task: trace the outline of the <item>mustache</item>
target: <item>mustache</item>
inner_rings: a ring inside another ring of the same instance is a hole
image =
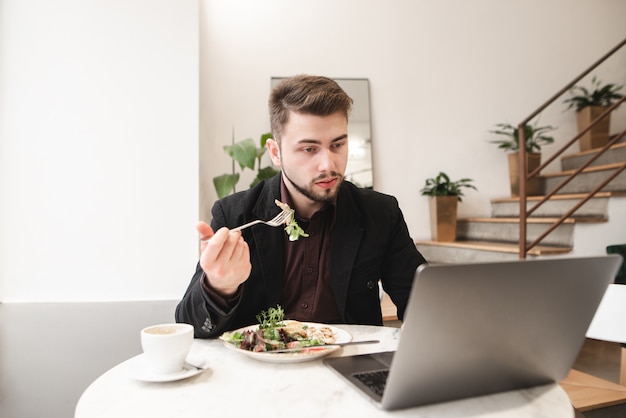
[[[314,179],[313,178],[313,182],[323,181],[331,178],[336,177],[341,180],[343,177],[343,175],[337,172],[333,171],[331,171],[331,172],[323,174],[322,174]]]

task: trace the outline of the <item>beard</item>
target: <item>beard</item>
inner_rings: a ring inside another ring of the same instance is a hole
[[[309,185],[300,185],[293,181],[283,167],[282,171],[284,176],[298,192],[312,201],[320,203],[329,203],[333,202],[338,192],[340,186],[343,180],[343,175],[339,173],[332,171],[328,174],[324,174],[311,181]],[[318,192],[314,192],[314,183],[318,181],[323,180],[329,176],[336,177],[338,180],[334,187],[330,189],[325,189]]]

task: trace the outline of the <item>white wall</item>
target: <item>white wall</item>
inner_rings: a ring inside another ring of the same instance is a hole
[[[460,208],[462,215],[488,215],[490,198],[508,195],[505,155],[489,142],[488,130],[497,122],[518,122],[550,95],[622,39],[626,3],[621,0],[576,1],[554,0],[499,1],[329,0],[199,0],[0,0],[0,301],[175,299],[181,296],[196,264],[197,246],[194,224],[198,216],[198,186],[202,192],[201,218],[209,220],[208,211],[215,197],[210,178],[231,169],[221,147],[229,143],[234,128],[236,139],[255,138],[269,129],[266,106],[271,77],[303,72],[370,80],[373,125],[375,189],[398,196],[414,239],[429,238],[426,198],[418,195],[425,179],[443,169],[454,178],[472,176],[481,193],[469,192]],[[563,138],[574,132],[574,117],[558,108],[543,115],[542,122],[557,124]],[[625,53],[600,72],[603,79],[626,82]],[[198,185],[198,125],[200,129],[200,157],[211,162],[203,167]]]
[[[310,72],[335,77],[369,78],[371,91],[375,190],[397,195],[414,239],[430,239],[427,199],[418,194],[426,178],[445,170],[453,179],[472,177],[480,193],[469,191],[460,207],[460,216],[489,216],[491,198],[509,196],[508,172],[505,154],[489,141],[495,138],[487,132],[498,122],[519,123],[562,87],[624,38],[623,18],[626,14],[626,2],[619,0],[578,1],[552,0],[503,1],[499,0],[460,1],[370,0],[301,0],[296,7],[290,0],[240,1],[201,0],[201,12],[204,22],[201,43],[205,65],[201,70],[201,113],[206,127],[201,131],[201,144],[211,161],[203,174],[207,182],[202,217],[210,219],[209,208],[215,198],[210,178],[231,169],[220,147],[229,143],[234,126],[236,139],[255,137],[269,129],[266,105],[271,77]],[[570,140],[575,134],[575,117],[560,101],[541,116],[541,123],[558,125],[557,141]],[[626,84],[626,48],[598,73],[603,80]],[[621,128],[626,127],[626,108],[622,110]]]
[[[198,207],[198,123],[199,9],[197,0],[1,0],[0,5],[0,302],[171,299],[180,298],[193,272],[197,256],[197,237],[194,230]]]

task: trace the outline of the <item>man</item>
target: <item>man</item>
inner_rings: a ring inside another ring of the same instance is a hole
[[[176,308],[176,321],[194,324],[196,338],[218,337],[222,332],[257,323],[256,317],[261,311],[280,305],[285,311],[285,318],[324,323],[382,324],[378,280],[398,308],[398,317],[402,320],[416,268],[425,261],[413,243],[396,199],[371,190],[361,189],[344,180],[348,154],[347,123],[352,101],[334,80],[323,77],[300,75],[286,80],[274,88],[269,99],[270,118],[273,137],[266,144],[271,161],[282,170],[278,175],[250,189],[219,200],[213,205],[211,226],[201,221],[196,227],[202,239],[201,254],[197,269],[183,298]],[[281,211],[274,200],[286,203],[295,210],[295,220],[310,235],[291,242],[283,228],[259,224],[239,232],[231,232],[230,229],[256,219],[269,220]]]

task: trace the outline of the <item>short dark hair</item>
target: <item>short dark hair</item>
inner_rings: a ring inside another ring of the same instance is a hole
[[[271,129],[275,140],[279,142],[284,126],[289,121],[289,111],[320,116],[327,116],[337,112],[342,112],[348,120],[353,101],[335,81],[327,77],[306,75],[295,75],[282,81],[271,92],[269,100],[269,106]]]

